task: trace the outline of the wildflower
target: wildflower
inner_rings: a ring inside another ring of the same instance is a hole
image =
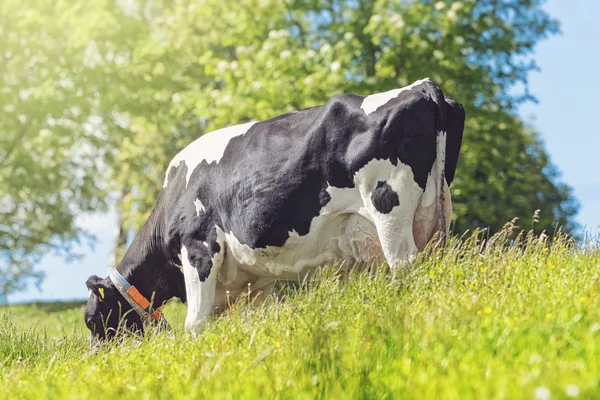
[[[492,308],[488,307],[487,306],[484,310],[484,311],[486,314],[490,314],[492,312]]]
[[[274,344],[275,348],[278,348],[276,349],[280,348],[280,342],[278,341],[277,340]]]
[[[546,319],[549,319],[553,316],[552,315],[551,313],[547,313],[545,316]]]
[[[586,299],[584,298],[586,297],[580,297],[579,300],[580,303],[584,303]]]

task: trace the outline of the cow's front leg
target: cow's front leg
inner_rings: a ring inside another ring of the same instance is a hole
[[[185,323],[186,330],[195,331],[202,327],[202,326],[212,314],[215,303],[215,299],[218,273],[223,261],[224,247],[222,231],[218,228],[215,228],[215,232],[207,238],[207,241],[200,242],[195,240],[185,241],[181,251],[183,270],[186,285],[187,303],[187,313]]]

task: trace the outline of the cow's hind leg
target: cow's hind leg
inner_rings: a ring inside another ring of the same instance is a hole
[[[205,241],[189,240],[183,241],[181,252],[183,271],[186,285],[187,303],[188,308],[185,323],[185,329],[193,331],[201,327],[212,314],[215,303],[218,273],[223,261],[224,247],[224,234],[219,228],[213,228]]]
[[[361,183],[360,188],[363,203],[376,228],[378,237],[386,259],[391,268],[400,267],[411,261],[413,254],[417,252],[413,231],[413,223],[417,207],[423,191],[414,181],[412,173],[408,167],[399,163],[398,167],[392,168],[381,161],[381,165],[375,164],[372,170],[367,169]]]

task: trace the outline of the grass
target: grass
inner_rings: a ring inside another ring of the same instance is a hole
[[[95,353],[89,351],[81,303],[45,309],[35,305],[0,308],[0,377],[5,398],[107,398],[134,396],[141,398],[369,398],[485,399],[490,398],[600,398],[600,298],[598,294],[600,252],[576,248],[559,236],[549,244],[531,235],[519,237],[515,243],[527,245],[505,247],[508,232],[493,237],[484,248],[479,235],[449,244],[445,250],[421,255],[412,267],[393,276],[386,268],[376,266],[343,274],[325,267],[308,286],[288,291],[282,300],[274,300],[264,306],[235,306],[223,317],[213,320],[196,339],[182,330],[186,307],[170,302],[164,310],[174,329],[173,333],[151,333],[142,340],[131,338]]]

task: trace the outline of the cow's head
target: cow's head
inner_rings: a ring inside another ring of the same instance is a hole
[[[89,278],[86,283],[89,291],[89,296],[84,316],[86,325],[90,331],[90,344],[95,344],[96,342],[114,338],[120,332],[130,332],[143,333],[143,324],[139,315],[123,297],[109,278],[101,278],[94,275]]]

